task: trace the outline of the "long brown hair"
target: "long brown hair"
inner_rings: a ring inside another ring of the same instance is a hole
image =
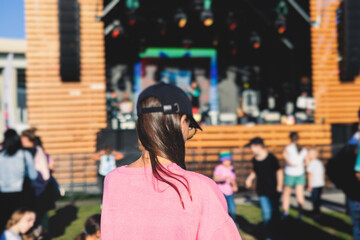
[[[22,218],[26,213],[33,212],[35,212],[30,209],[25,207],[23,207],[18,209],[13,212],[10,218],[7,222],[6,227],[6,229],[8,229],[17,224]]]
[[[165,114],[158,112],[154,113],[148,113],[140,115],[136,123],[136,127],[139,139],[143,149],[149,152],[149,156],[153,174],[156,179],[169,185],[176,191],[180,199],[183,208],[185,208],[183,200],[179,190],[175,184],[164,178],[164,176],[177,181],[185,187],[188,192],[190,198],[192,201],[192,197],[189,184],[186,178],[178,174],[176,174],[168,170],[161,165],[158,160],[158,156],[168,159],[182,168],[186,170],[185,159],[185,143],[181,128],[181,115],[177,114]],[[148,97],[141,102],[142,108],[158,107],[161,106],[161,102],[155,97]]]

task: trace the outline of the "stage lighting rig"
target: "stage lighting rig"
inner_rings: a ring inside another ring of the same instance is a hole
[[[124,29],[120,21],[121,20],[115,19],[114,21],[105,27],[104,31],[104,35],[106,36],[111,33],[111,35],[113,38],[117,38],[118,37],[124,33]]]
[[[230,31],[233,31],[237,29],[238,25],[238,21],[234,13],[235,12],[229,12],[227,20],[228,26]]]
[[[139,8],[140,5],[139,0],[126,0],[126,4],[127,8],[133,11]]]
[[[286,1],[280,0],[275,10],[277,14],[277,18],[275,21],[275,27],[277,30],[279,34],[283,34],[286,30],[286,16],[288,13],[288,8],[286,3],[284,2]]]
[[[187,22],[187,16],[185,12],[181,9],[178,9],[174,16],[174,18],[176,25],[180,28],[184,28],[186,26]]]
[[[191,39],[187,38],[182,41],[182,42],[185,49],[188,49],[192,46],[193,42]]]
[[[157,21],[158,24],[160,29],[160,34],[161,36],[165,36],[166,34],[167,28],[165,20],[161,18],[158,18]]]
[[[214,22],[213,17],[212,11],[210,10],[204,10],[201,14],[201,21],[202,21],[204,26],[206,27],[210,27],[213,23]]]
[[[136,11],[133,11],[129,14],[128,19],[128,25],[132,27],[133,26],[136,24],[137,20],[137,16],[135,12]]]
[[[118,38],[120,35],[124,33],[124,30],[122,26],[121,25],[119,25],[115,27],[114,28],[112,32],[111,35],[113,38]]]
[[[250,42],[254,50],[256,50],[260,48],[261,46],[261,39],[258,33],[254,31],[254,32],[251,33],[250,38]]]
[[[213,25],[214,20],[212,10],[211,12],[211,8],[212,0],[204,0],[203,5],[203,11],[201,13],[201,17],[200,17],[202,22],[205,27],[209,27]]]
[[[230,52],[232,56],[236,56],[238,53],[238,46],[235,40],[230,40],[229,45],[230,43]]]
[[[275,23],[275,28],[276,28],[278,33],[281,34],[283,34],[286,30],[286,20],[285,16],[281,16],[279,15],[276,20]]]

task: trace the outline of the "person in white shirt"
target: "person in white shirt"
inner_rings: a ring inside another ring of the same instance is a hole
[[[305,170],[304,165],[305,159],[308,153],[307,149],[302,147],[298,144],[299,140],[299,136],[297,132],[291,132],[290,135],[291,144],[287,145],[284,150],[283,154],[286,164],[284,170],[284,182],[283,199],[282,203],[283,207],[283,216],[286,217],[289,215],[290,199],[292,188],[295,188],[295,193],[298,204],[298,219],[301,219],[302,215],[302,211],[305,199],[304,196],[304,188],[306,183]]]
[[[310,193],[311,191],[311,199],[313,206],[313,215],[316,220],[320,217],[321,193],[322,195],[323,186],[325,185],[325,181],[324,176],[325,172],[323,163],[318,158],[318,151],[314,148],[309,150],[308,159],[309,159],[309,163],[307,167],[308,186],[307,188]]]

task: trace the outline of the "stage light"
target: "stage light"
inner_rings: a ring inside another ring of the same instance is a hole
[[[256,50],[260,48],[261,46],[261,39],[257,32],[252,32],[250,36],[250,42],[253,48],[254,49]]]
[[[229,12],[229,14],[227,20],[228,26],[231,31],[233,31],[237,29],[238,23],[237,19],[236,18],[234,13],[233,12]]]
[[[124,29],[121,24],[120,20],[116,19],[112,22],[112,23],[106,26],[104,30],[104,34],[106,37],[109,33],[114,38],[116,38],[123,34],[124,33]]]
[[[123,28],[120,26],[122,25],[114,27],[113,31],[112,31],[111,35],[113,38],[117,38],[119,36],[123,33]]]
[[[139,8],[140,5],[139,0],[126,0],[126,5],[128,9],[133,10],[137,10],[135,9]]]
[[[231,40],[230,43],[230,51],[231,55],[235,56],[236,55],[238,54],[238,47],[235,41],[233,40]]]
[[[213,23],[214,22],[213,17],[212,11],[210,10],[204,10],[201,14],[201,21],[202,21],[204,26],[206,27],[210,27]]]
[[[174,16],[175,22],[179,28],[184,28],[186,26],[187,22],[187,17],[185,13],[182,9],[178,9]]]
[[[139,42],[139,52],[145,52],[145,51],[147,47],[147,42],[145,38],[141,38]]]
[[[212,43],[212,45],[216,47],[217,46],[219,45],[219,40],[218,39],[214,39]]]
[[[184,39],[182,42],[185,49],[187,49],[191,47],[193,43],[191,39]]]
[[[278,17],[275,22],[275,27],[277,30],[279,34],[283,34],[286,30],[286,18],[283,16],[278,16]]]
[[[160,29],[160,34],[161,36],[165,36],[167,31],[167,25],[165,21],[163,20],[165,19],[160,18],[157,20],[158,24],[158,25]]]
[[[132,12],[132,14],[131,12],[128,18],[128,22],[129,26],[133,26],[135,25],[137,21],[137,17],[135,13],[136,12]]]

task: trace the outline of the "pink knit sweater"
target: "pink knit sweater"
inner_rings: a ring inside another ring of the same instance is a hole
[[[157,181],[152,174],[151,167],[139,168],[132,168],[125,166],[116,169],[108,174],[105,180],[101,225],[101,237],[103,240],[128,239],[153,239],[159,240],[163,239],[186,240],[204,239],[209,240],[215,239],[228,240],[234,240],[241,239],[240,235],[233,221],[228,215],[226,202],[224,197],[216,185],[214,181],[200,174],[184,170],[175,164],[171,163],[164,166],[172,172],[185,177],[189,183],[193,200],[191,200],[187,191],[183,186],[175,181],[171,180],[178,188],[180,192],[184,203],[185,209],[183,208],[177,192],[167,184]]]

